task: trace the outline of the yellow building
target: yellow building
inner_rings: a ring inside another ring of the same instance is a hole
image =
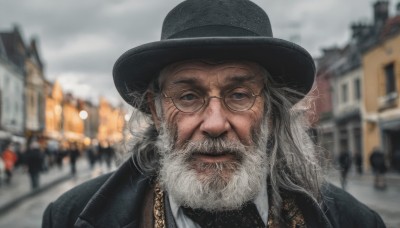
[[[47,82],[46,85],[46,103],[45,110],[46,108],[45,114],[46,112],[45,119],[45,131],[44,135],[49,139],[58,141],[62,139],[62,110],[63,94],[61,86],[57,80],[54,84]]]
[[[114,108],[108,101],[103,98],[100,98],[99,107],[99,117],[98,138],[99,142],[107,141],[111,143],[115,143],[121,141],[123,138],[123,131],[125,120],[124,118],[125,114],[124,110],[120,107]]]
[[[63,107],[63,133],[64,139],[68,142],[83,142],[84,138],[85,138],[84,133],[84,120],[80,117],[79,113],[81,110],[79,100],[75,98],[70,94],[66,94],[64,98]]]
[[[44,134],[49,143],[60,145],[60,144],[67,145],[72,142],[77,142],[80,144],[89,145],[94,138],[101,142],[117,143],[123,139],[124,117],[125,113],[122,107],[114,108],[105,98],[100,98],[99,106],[94,105],[90,102],[81,100],[68,93],[64,95],[60,83],[57,81],[53,84],[47,81],[46,86],[46,126]]]
[[[60,83],[57,81],[53,84],[47,81],[46,86],[46,119],[45,117],[46,126],[44,134],[49,142],[57,144],[62,143],[67,144],[71,142],[83,142],[85,138],[84,132],[85,128],[84,123],[85,120],[79,114],[84,107],[83,102],[78,99],[73,97],[73,95],[68,93],[64,96]]]
[[[376,147],[382,148],[388,160],[388,164],[393,165],[393,158],[395,154],[400,153],[400,101],[399,97],[400,91],[400,33],[395,34],[390,30],[382,30],[389,32],[382,34],[380,42],[363,54],[363,67],[364,75],[363,80],[364,84],[363,89],[364,98],[363,107],[363,111],[364,163],[365,167],[369,167],[369,157],[372,150]],[[400,18],[395,17],[394,19],[399,21]]]

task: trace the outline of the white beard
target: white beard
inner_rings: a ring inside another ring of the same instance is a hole
[[[167,132],[161,133],[156,144],[161,156],[161,166],[159,176],[159,181],[161,185],[175,201],[178,205],[194,208],[201,208],[210,211],[232,210],[240,207],[245,203],[254,199],[265,185],[267,174],[268,161],[267,156],[268,126],[264,123],[259,133],[254,141],[255,146],[245,146],[239,142],[227,142],[221,139],[206,139],[201,142],[191,142],[185,145],[183,149],[173,149],[172,141],[173,137]],[[200,164],[190,164],[189,160],[193,152],[203,151],[236,151],[235,156],[237,161],[226,163]],[[193,167],[193,165],[201,169],[207,170],[209,175],[199,174]],[[229,172],[228,177],[222,174]]]

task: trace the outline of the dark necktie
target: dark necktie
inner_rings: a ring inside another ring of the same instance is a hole
[[[194,209],[182,207],[184,213],[191,219],[198,224],[203,228],[264,228],[266,227],[262,220],[254,203],[248,203],[240,209],[236,210],[232,210],[220,212],[210,212],[200,209]]]

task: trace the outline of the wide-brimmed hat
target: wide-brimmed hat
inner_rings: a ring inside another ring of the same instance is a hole
[[[176,6],[165,18],[162,28],[161,40],[145,44],[131,49],[124,53],[116,62],[113,69],[114,82],[118,91],[125,101],[137,108],[144,111],[144,107],[137,107],[132,98],[132,94],[137,93],[141,94],[145,92],[150,82],[157,76],[164,67],[175,62],[192,59],[205,59],[209,58],[216,59],[244,60],[256,62],[263,66],[272,76],[275,81],[304,94],[309,92],[314,81],[315,73],[315,67],[313,59],[305,49],[291,42],[273,37],[270,21],[264,10],[249,0],[187,0]]]

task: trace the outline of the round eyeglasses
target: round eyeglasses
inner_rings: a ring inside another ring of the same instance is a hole
[[[185,90],[178,92],[171,96],[167,96],[164,92],[163,95],[166,98],[170,98],[177,109],[185,113],[192,113],[196,112],[200,110],[204,107],[208,105],[210,98],[216,98],[221,99],[225,107],[232,111],[237,112],[244,111],[248,110],[253,107],[257,96],[260,96],[261,92],[258,94],[254,94],[252,90],[246,87],[237,87],[232,89],[225,93],[224,93],[222,97],[214,96],[207,96],[200,93],[194,90]]]

